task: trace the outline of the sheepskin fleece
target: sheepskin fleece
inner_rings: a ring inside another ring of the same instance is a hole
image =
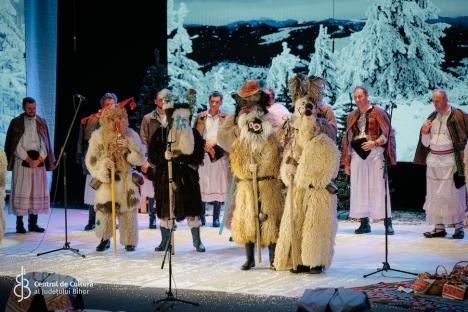
[[[288,187],[284,212],[281,222],[279,238],[276,248],[274,265],[277,270],[284,270],[292,268],[292,253],[296,263],[311,267],[320,266],[329,267],[333,257],[337,224],[336,217],[337,199],[336,195],[332,195],[324,188],[338,175],[340,153],[334,142],[324,133],[314,136],[317,129],[313,127],[315,120],[305,117],[301,117],[293,123],[297,127],[293,132],[294,137],[291,141],[295,144],[288,144],[284,152],[285,158],[290,154],[298,162],[297,171],[294,177],[294,190],[292,195],[289,187],[291,178],[286,174],[286,163],[284,159],[281,169],[283,180]],[[293,221],[291,222],[291,204],[290,196],[293,196],[294,203],[293,214]],[[293,253],[291,243],[292,238],[294,242],[294,248]]]
[[[6,224],[3,209],[4,211],[5,201],[5,194],[6,180],[7,164],[7,160],[5,152],[2,150],[0,150],[0,242],[2,241],[6,228]]]
[[[233,239],[236,243],[243,244],[251,242],[256,242],[256,220],[253,196],[253,182],[245,179],[249,179],[253,178],[248,168],[252,154],[255,158],[257,163],[257,177],[273,176],[276,179],[268,180],[258,181],[259,205],[259,210],[268,215],[268,219],[261,223],[261,246],[267,246],[276,242],[278,237],[279,227],[283,206],[283,200],[281,192],[281,181],[277,179],[279,174],[280,160],[280,148],[279,143],[273,135],[270,135],[262,148],[252,153],[250,145],[242,142],[238,138],[234,141],[230,156],[232,173],[239,179],[236,187],[235,202],[235,207],[231,227],[231,231]]]
[[[141,166],[146,152],[146,149],[142,143],[138,134],[129,128],[125,136],[128,141],[128,152],[125,157],[126,161],[125,168],[116,168],[115,188],[116,210],[119,221],[120,242],[124,245],[138,245],[138,230],[136,214],[137,210],[140,206],[140,199],[139,186],[132,181],[132,166]],[[112,236],[111,201],[111,182],[110,171],[106,166],[106,161],[107,157],[105,152],[102,128],[94,131],[89,141],[89,146],[86,155],[86,165],[92,177],[97,179],[103,183],[95,192],[94,204],[94,208],[97,212],[95,233],[98,238],[108,239]]]
[[[466,146],[465,144],[464,157],[464,161],[463,159],[464,165],[464,170],[465,180],[468,176],[468,143]],[[465,217],[464,226],[468,226],[468,208],[465,214]],[[467,192],[468,190],[468,183],[465,183],[466,188],[467,186]]]

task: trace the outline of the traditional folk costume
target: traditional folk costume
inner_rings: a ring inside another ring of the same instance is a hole
[[[205,151],[203,163],[199,168],[200,186],[202,201],[202,206],[201,221],[203,226],[205,222],[206,203],[213,203],[213,227],[220,227],[219,221],[221,206],[226,200],[229,175],[229,164],[228,157],[224,150],[217,144],[217,135],[219,129],[223,124],[228,114],[219,111],[217,115],[213,116],[207,111],[199,114],[195,121],[195,127],[205,142],[214,146],[215,151],[215,155],[211,156]]]
[[[0,150],[0,243],[2,241],[6,227],[5,217],[4,216],[3,211],[5,204],[5,197],[6,193],[5,192],[6,182],[7,164],[7,160],[5,152],[2,150]]]
[[[335,143],[323,129],[323,125],[317,121],[316,112],[317,106],[310,90],[317,85],[310,83],[317,77],[311,77],[304,80],[296,77],[290,81],[290,87],[293,94],[295,111],[291,118],[286,122],[280,135],[284,136],[285,145],[281,167],[281,179],[288,188],[276,251],[274,265],[277,270],[291,269],[293,273],[305,272],[310,273],[320,273],[331,265],[334,252],[334,246],[337,227],[336,215],[337,201],[336,190],[331,182],[338,175],[340,153]],[[300,88],[296,84],[307,84]]]
[[[394,234],[391,219],[391,210],[390,195],[388,183],[383,177],[383,172],[385,164],[385,154],[387,154],[391,165],[396,165],[396,155],[394,133],[390,126],[390,121],[387,112],[375,105],[370,105],[367,111],[362,113],[357,109],[350,113],[347,118],[347,124],[342,146],[342,155],[341,166],[350,166],[351,170],[351,187],[350,210],[350,217],[360,219],[360,227],[354,231],[357,234],[369,233],[371,229],[369,222],[369,218],[376,219],[384,219],[384,224],[389,235]],[[377,140],[384,143],[366,152],[361,148],[361,144],[366,141],[375,141]],[[387,220],[385,217],[385,185],[387,189]]]
[[[416,164],[427,165],[426,177],[427,181],[427,187],[426,200],[423,208],[426,212],[426,221],[435,225],[435,230],[423,234],[428,238],[446,236],[445,225],[455,225],[455,232],[451,238],[461,239],[464,237],[463,222],[465,217],[466,203],[466,197],[464,168],[464,150],[468,133],[467,125],[468,121],[468,115],[460,109],[452,107],[445,113],[434,112],[427,118],[433,122],[429,133],[421,133],[414,161]]]
[[[145,148],[136,132],[128,127],[128,120],[125,108],[118,106],[112,106],[104,109],[99,120],[101,127],[93,133],[89,141],[89,147],[86,156],[86,165],[91,175],[94,179],[95,195],[94,203],[96,212],[96,236],[102,240],[95,250],[102,251],[109,248],[112,233],[111,171],[108,167],[108,161],[114,157],[115,169],[115,198],[116,214],[119,220],[120,241],[127,251],[134,251],[138,241],[138,233],[137,214],[139,206],[139,187],[143,182],[141,177],[132,171],[132,167],[142,165],[145,153]],[[128,147],[123,149],[117,145],[117,139],[127,139]]]
[[[17,223],[16,225],[17,233],[25,233],[22,217],[29,214],[29,231],[42,232],[45,230],[37,225],[38,214],[45,214],[49,212],[50,202],[49,195],[49,191],[46,172],[55,169],[55,158],[50,143],[48,128],[45,120],[36,115],[35,117],[29,117],[24,113],[12,120],[8,129],[5,142],[5,151],[8,161],[8,170],[13,171],[11,189],[10,204],[9,213],[17,215]],[[30,168],[29,162],[36,159],[42,160],[41,164],[35,168]]]
[[[268,96],[258,89],[258,84],[254,81],[247,81],[246,85],[252,82],[253,89],[246,91],[247,87],[242,89],[237,94],[238,109],[244,103],[251,103],[253,106],[250,112],[241,114],[237,118],[237,124],[240,130],[239,137],[234,141],[230,155],[230,159],[232,171],[238,180],[236,188],[235,203],[231,227],[231,232],[234,242],[245,245],[247,261],[241,266],[242,270],[248,270],[255,266],[254,253],[255,243],[258,248],[269,246],[270,266],[273,267],[275,249],[283,207],[283,200],[281,190],[281,182],[278,178],[279,174],[281,151],[279,143],[272,130],[272,124],[267,113],[266,106]],[[250,168],[250,163],[256,163],[256,181],[253,181],[253,174]],[[257,221],[261,237],[257,237]],[[255,199],[259,200],[257,213]],[[254,187],[259,192],[254,195]]]
[[[140,132],[140,136],[142,141],[145,146],[148,146],[152,136],[159,127],[167,125],[167,119],[165,114],[159,114],[156,108],[155,110],[149,113],[144,116],[141,125]],[[148,168],[148,172],[144,179],[144,183],[141,188],[141,198],[145,197],[148,198],[149,228],[156,229],[156,212],[154,202],[154,188],[153,183],[149,177],[152,173],[150,168]]]
[[[157,129],[149,142],[148,153],[148,159],[156,173],[153,178],[154,186],[159,188],[155,195],[157,216],[160,220],[162,239],[160,245],[154,249],[158,251],[164,251],[170,238],[170,230],[172,226],[172,220],[170,220],[169,190],[168,161],[164,158],[168,147],[168,138],[173,142],[170,147],[174,155],[172,162],[173,181],[175,185],[174,194],[174,217],[177,222],[186,219],[192,235],[193,245],[198,252],[204,252],[205,248],[200,237],[200,230],[201,198],[199,182],[198,167],[202,162],[204,154],[203,141],[198,131],[190,127],[190,108],[173,108],[172,104],[164,105],[170,128],[162,126]]]

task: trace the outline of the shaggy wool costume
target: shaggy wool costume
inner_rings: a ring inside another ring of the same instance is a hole
[[[138,242],[137,210],[140,206],[139,202],[140,198],[138,185],[132,180],[132,166],[138,166],[142,165],[145,153],[145,148],[140,139],[139,135],[129,127],[124,108],[115,107],[104,112],[101,116],[100,120],[101,126],[98,130],[94,131],[89,141],[89,147],[86,156],[86,165],[92,177],[98,180],[102,183],[95,192],[96,228],[96,236],[104,240],[112,238],[111,183],[110,171],[105,163],[110,156],[111,151],[116,149],[115,142],[117,138],[115,133],[113,133],[113,123],[119,118],[111,115],[118,113],[122,113],[126,116],[120,120],[122,124],[122,135],[128,142],[128,149],[116,159],[115,191],[117,216],[119,220],[120,243],[126,246],[136,246]]]
[[[253,195],[252,174],[249,170],[249,166],[252,156],[256,159],[257,168],[259,211],[267,215],[267,219],[261,223],[261,246],[269,246],[277,242],[280,221],[282,213],[283,199],[281,193],[281,182],[278,178],[280,163],[280,147],[279,143],[272,133],[272,125],[268,117],[255,110],[250,113],[240,115],[238,123],[242,133],[233,143],[230,157],[232,172],[238,179],[235,201],[236,205],[233,216],[231,231],[233,239],[238,244],[256,243],[256,220]],[[248,130],[248,123],[255,118],[261,120],[263,132],[256,134]]]
[[[5,194],[6,178],[7,164],[7,160],[5,152],[2,150],[0,150],[0,242],[1,242],[4,235],[4,233],[6,229],[6,225],[4,216],[3,211],[5,203]]]
[[[294,116],[291,122],[296,129],[294,136],[286,147],[281,168],[281,178],[287,187],[290,187],[290,176],[286,170],[286,162],[289,155],[298,163],[297,172],[294,178],[294,224],[292,229],[290,220],[291,210],[289,192],[285,202],[285,209],[281,223],[280,232],[275,255],[275,269],[283,270],[292,268],[291,247],[291,238],[295,240],[295,263],[310,267],[322,266],[326,268],[330,266],[334,252],[334,247],[337,225],[336,217],[337,197],[326,190],[326,186],[336,177],[338,173],[340,154],[334,142],[324,133],[317,134],[312,128],[316,118],[303,116],[302,117]]]

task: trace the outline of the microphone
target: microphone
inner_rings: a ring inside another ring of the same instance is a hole
[[[86,101],[87,100],[86,97],[82,96],[84,95],[79,94],[75,94],[73,95],[82,101]]]

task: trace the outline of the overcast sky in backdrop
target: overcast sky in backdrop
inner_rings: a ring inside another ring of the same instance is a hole
[[[224,25],[233,22],[244,20],[251,20],[264,18],[280,21],[290,19],[294,19],[300,21],[318,21],[333,17],[333,0],[174,0],[177,8],[179,3],[184,2],[187,6],[189,13],[184,24]],[[335,0],[335,18],[340,19],[361,19],[365,18],[365,12],[371,0]],[[468,16],[468,0],[431,0],[440,9],[439,16]]]

